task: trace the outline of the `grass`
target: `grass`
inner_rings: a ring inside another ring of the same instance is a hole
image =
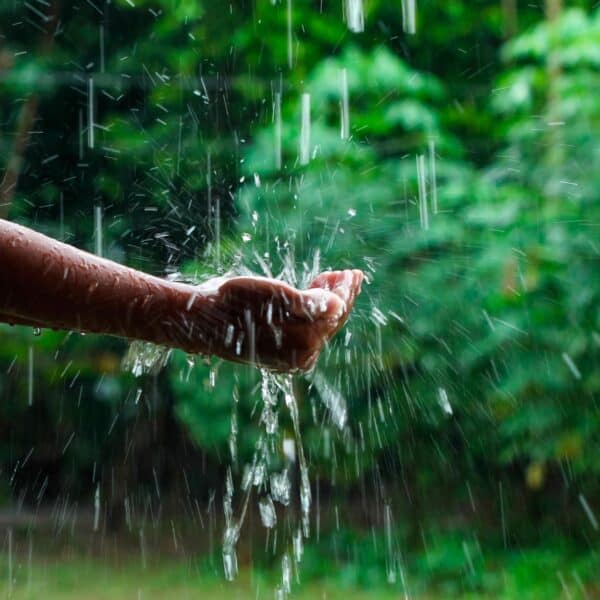
[[[118,568],[80,559],[57,563],[35,563],[30,569],[26,566],[18,567],[10,596],[13,600],[26,599],[63,600],[79,599],[92,600],[143,599],[164,600],[174,598],[180,600],[205,598],[213,600],[273,599],[277,581],[274,574],[261,574],[248,570],[242,571],[235,582],[226,582],[222,577],[199,572],[194,568],[180,564],[160,564],[143,569],[138,565],[128,564]],[[386,599],[398,598],[397,591],[381,589],[369,590],[339,588],[333,583],[313,582],[295,587],[293,598],[303,599],[354,600]],[[7,585],[4,597],[9,597]]]
[[[321,534],[319,543],[313,539],[306,545],[298,573],[293,573],[292,598],[303,600],[388,600],[408,597],[423,600],[530,600],[560,598],[592,600],[600,597],[600,550],[596,537],[583,544],[565,538],[544,536],[544,544],[528,547],[504,546],[502,540],[486,539],[481,542],[468,530],[440,531],[430,528],[421,546],[409,548],[405,543],[394,547],[392,564],[384,533],[337,530]],[[0,535],[0,600],[76,600],[159,599],[272,600],[281,581],[281,549],[274,555],[256,538],[252,544],[239,544],[241,571],[234,582],[225,582],[219,549],[212,555],[209,548],[193,547],[192,540],[203,541],[195,534],[176,543],[161,530],[150,531],[142,548],[137,536],[64,532],[14,527],[3,543]],[[389,585],[386,572],[391,567],[398,581]]]
[[[0,596],[18,599],[69,600],[73,599],[100,600],[134,599],[192,599],[205,598],[213,600],[272,599],[279,579],[277,569],[267,571],[244,568],[234,583],[226,582],[215,569],[209,569],[206,561],[189,558],[178,562],[166,561],[142,567],[138,560],[129,559],[119,564],[73,556],[39,558],[29,563],[26,556],[12,557],[13,584],[8,584],[8,561],[4,554],[0,571]],[[463,600],[497,599],[595,598],[600,596],[600,565],[593,554],[574,556],[561,555],[555,548],[512,552],[490,561],[479,583],[470,589],[457,577],[453,585],[439,584],[414,570],[409,575],[412,597],[434,600],[453,597]],[[361,570],[361,566],[346,565],[332,570],[327,576],[293,584],[292,598],[300,599],[355,600],[389,600],[405,597],[400,586],[374,583],[369,586],[357,582],[357,577],[347,577],[349,569]]]

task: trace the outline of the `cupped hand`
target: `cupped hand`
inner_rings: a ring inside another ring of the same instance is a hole
[[[299,290],[279,280],[260,277],[237,277],[226,280],[220,284],[214,297],[213,305],[220,315],[220,321],[226,325],[220,328],[220,335],[216,335],[212,352],[229,360],[251,363],[267,368],[280,371],[306,370],[313,367],[325,343],[337,333],[348,319],[356,297],[360,292],[364,276],[360,270],[324,272],[317,276],[308,289]]]

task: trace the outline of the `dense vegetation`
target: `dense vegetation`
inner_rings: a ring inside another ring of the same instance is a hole
[[[400,547],[425,543],[424,528],[453,529],[452,521],[504,548],[539,542],[550,533],[597,552],[600,511],[600,114],[600,10],[590,1],[518,5],[510,0],[419,2],[417,35],[404,35],[400,2],[365,1],[365,33],[349,32],[340,2],[294,1],[261,0],[218,3],[201,0],[119,0],[112,2],[0,3],[0,214],[78,246],[159,275],[182,273],[195,277],[244,268],[281,274],[303,285],[317,268],[361,267],[369,280],[349,328],[323,355],[316,376],[298,380],[304,440],[313,478],[331,507],[347,504],[346,528],[384,527],[384,506],[392,506]],[[111,523],[119,528],[128,502],[178,505],[183,496],[207,503],[214,489],[221,494],[226,463],[233,462],[237,474],[250,459],[260,426],[255,412],[257,372],[221,363],[200,364],[175,351],[162,372],[136,379],[120,370],[126,345],[122,340],[0,326],[0,459],[2,496],[33,506],[64,496],[90,505],[98,488]],[[326,396],[340,392],[348,402],[350,420],[341,434],[329,417]],[[300,155],[302,94],[310,94],[310,161]],[[343,130],[344,76],[347,80],[349,131]],[[232,418],[239,432],[234,458],[230,451]]]

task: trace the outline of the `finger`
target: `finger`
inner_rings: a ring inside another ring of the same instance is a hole
[[[309,286],[309,289],[316,288],[330,289],[330,284],[331,278],[334,273],[332,272],[323,272],[318,275]]]
[[[347,302],[349,311],[351,310],[353,305],[356,298],[361,292],[361,287],[364,276],[361,270],[355,269],[354,268],[351,272],[350,296]]]
[[[364,274],[361,270],[357,269],[353,269],[354,281],[354,285],[356,289],[356,295],[360,294],[361,290],[361,287],[364,280]]]
[[[333,287],[332,292],[339,296],[346,304],[351,298],[354,277],[353,272],[349,270],[345,270],[339,274],[335,283]]]
[[[345,275],[345,271],[327,271],[318,275],[309,287],[310,288],[315,288],[319,287],[324,289],[331,290],[338,284],[340,280],[343,280]]]
[[[308,314],[312,320],[322,318],[339,319],[344,313],[346,309],[345,302],[336,294],[323,288],[316,287],[304,291],[300,293],[301,310],[304,314]]]
[[[351,309],[357,296],[361,293],[361,287],[364,276],[361,270],[354,269],[352,272],[351,297],[349,303],[350,309]]]

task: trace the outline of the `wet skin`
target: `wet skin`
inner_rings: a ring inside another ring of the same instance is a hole
[[[198,286],[166,281],[84,252],[23,227],[0,219],[0,322],[114,335],[177,347],[191,353],[213,354],[228,360],[251,363],[267,368],[282,371],[312,368],[324,345],[346,322],[362,284],[363,275],[358,269],[320,273],[307,290],[299,290],[278,280],[259,277],[219,278]]]
[[[239,360],[256,363],[277,370],[309,369],[314,365],[324,344],[342,328],[351,311],[356,297],[360,292],[363,276],[359,269],[321,273],[306,290],[299,290],[280,281],[271,279],[239,277],[230,279],[220,286],[216,302],[220,304],[226,315],[227,328],[219,339],[224,342],[217,354],[230,360]],[[235,342],[241,337],[240,354]]]

